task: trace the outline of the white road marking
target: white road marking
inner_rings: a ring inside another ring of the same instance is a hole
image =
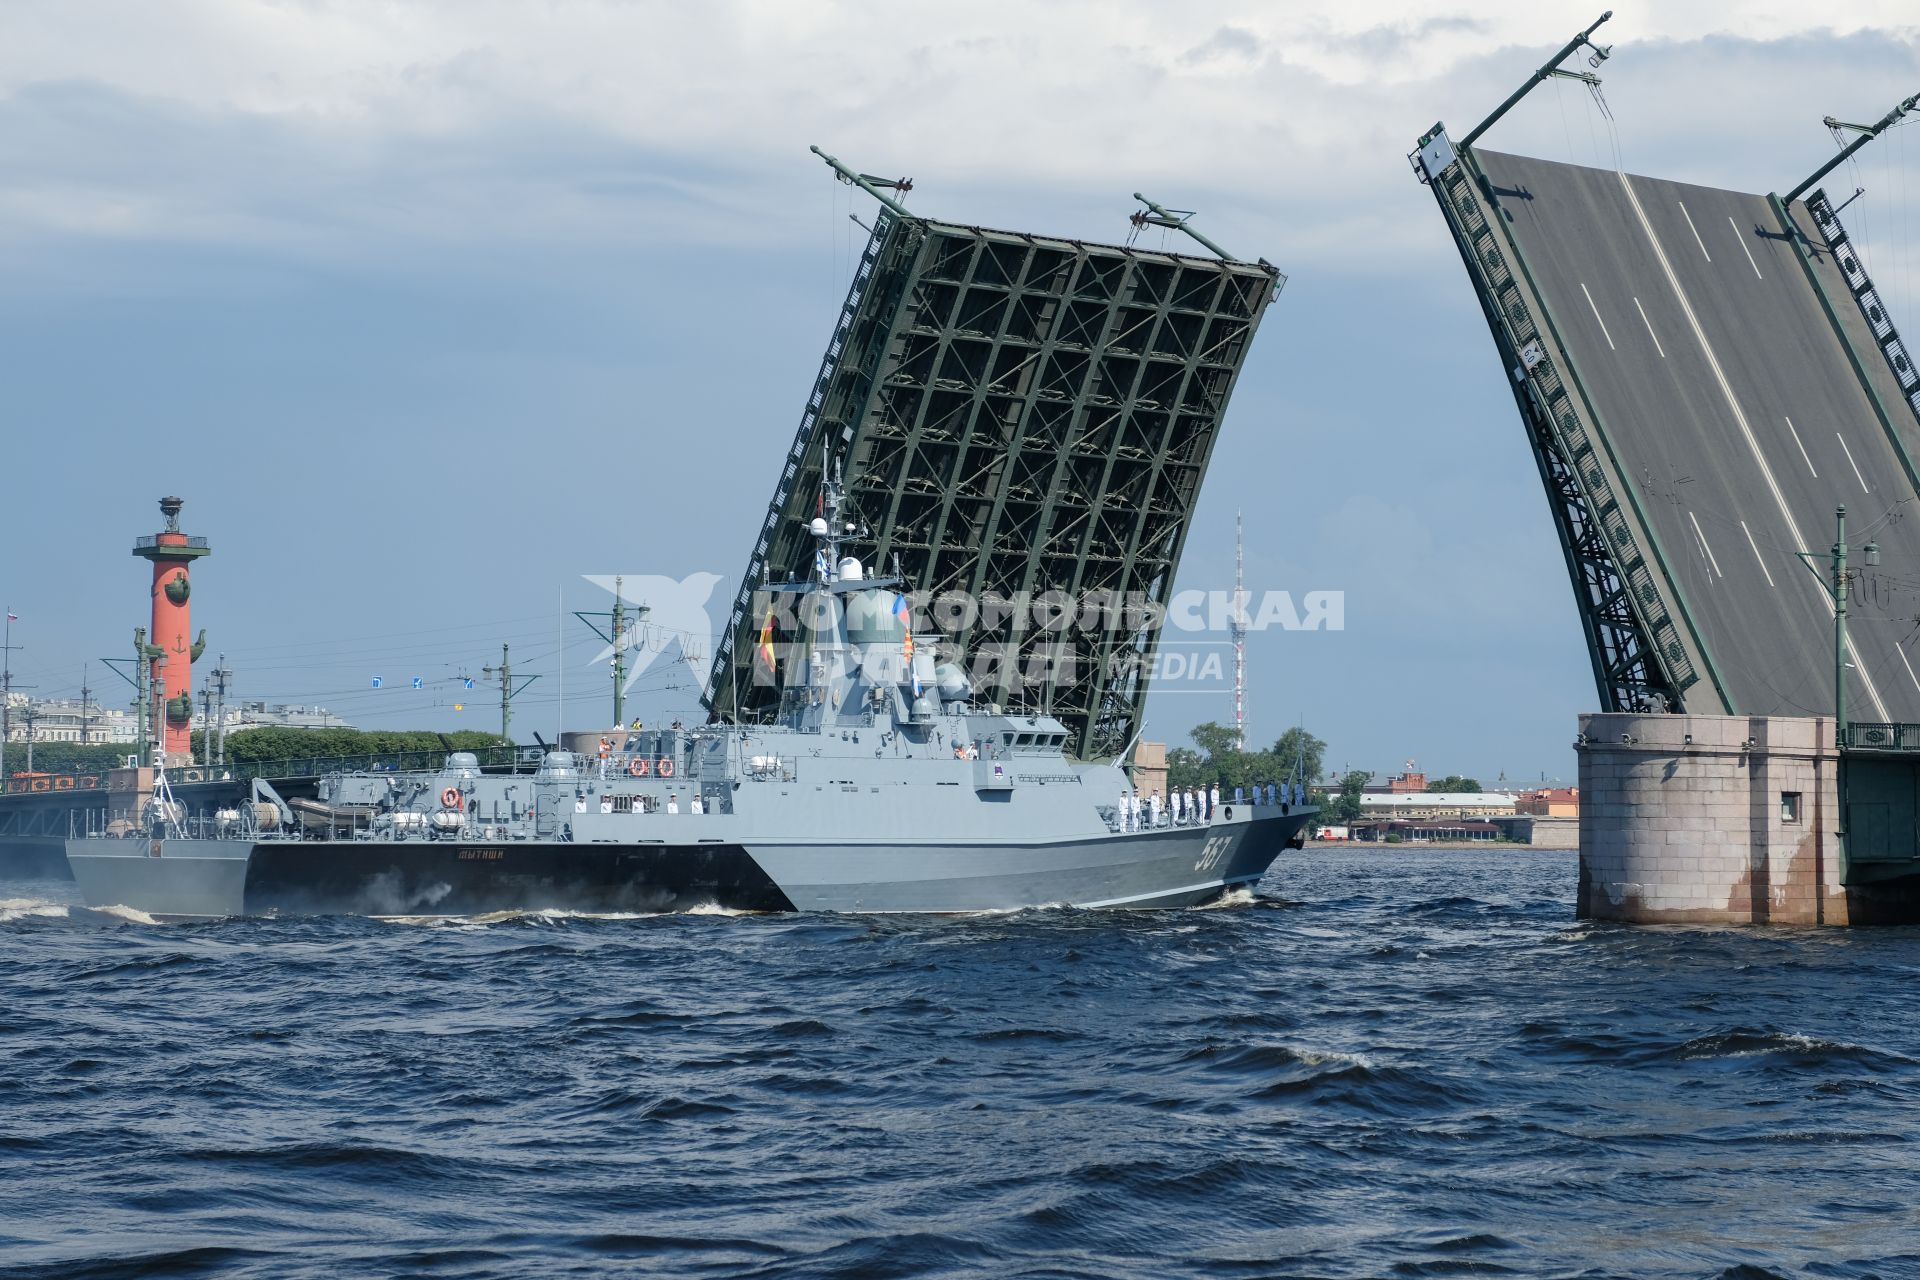
[[[1608,342],[1611,349],[1617,350],[1591,295],[1583,281],[1581,287],[1598,322]]]
[[[1677,203],[1706,261],[1711,263],[1711,258],[1696,228],[1692,222],[1689,214],[1682,201]]]
[[[1786,416],[1785,420],[1791,434],[1810,472],[1814,478],[1818,478],[1817,470],[1815,470],[1790,418]]]
[[[1661,358],[1665,358],[1664,350],[1652,328],[1647,316],[1636,295],[1633,300],[1638,311]]]
[[[1906,658],[1900,644],[1896,641],[1893,647],[1895,652],[1900,658],[1910,678],[1915,685],[1916,689],[1920,689],[1920,676],[1917,676],[1911,664]]]
[[[1710,565],[1717,576],[1724,577],[1700,526],[1693,512],[1689,510],[1688,514],[1701,547]]]
[[[1625,173],[1617,170],[1617,175],[1696,339],[1700,346],[1770,491],[1793,545],[1804,547],[1810,545],[1798,529],[1788,505],[1696,315]],[[1848,646],[1867,692],[1883,722],[1893,721],[1858,653],[1850,636]],[[1831,617],[1835,609],[1834,602],[1825,587],[1819,587],[1817,596]]]
[[[1775,587],[1774,582],[1746,523],[1743,519],[1740,524],[1770,586]]]
[[[1836,430],[1836,437],[1840,442],[1850,464],[1864,492],[1871,493],[1841,433]]]
[[[1728,220],[1735,233],[1736,237],[1757,277],[1764,279],[1750,251],[1745,243],[1745,239],[1731,215],[1729,215]]]

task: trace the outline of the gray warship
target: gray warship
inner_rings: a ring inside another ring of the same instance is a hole
[[[932,638],[916,644],[891,579],[869,577],[857,559],[842,555],[838,484],[829,482],[810,530],[817,548],[811,575],[775,588],[797,594],[807,642],[804,657],[790,664],[777,722],[608,733],[594,753],[546,752],[533,773],[484,773],[473,756],[456,753],[434,772],[331,774],[304,815],[259,780],[249,803],[208,816],[187,816],[162,779],[140,826],[68,839],[67,860],[88,906],[133,908],[159,918],[324,914],[418,917],[552,910],[592,913],[643,913],[694,910],[957,913],[1044,907],[1173,908],[1203,904],[1261,879],[1284,847],[1300,847],[1315,810],[1272,790],[1180,811],[1138,794],[1121,766],[1070,759],[1067,728],[1055,718],[976,705],[964,672],[936,660]]]

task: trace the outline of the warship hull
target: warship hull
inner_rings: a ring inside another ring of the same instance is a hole
[[[988,844],[934,841],[870,843],[704,839],[692,843],[438,840],[350,841],[83,838],[68,841],[67,860],[89,907],[125,906],[164,920],[268,915],[469,916],[499,912],[552,910],[604,914],[695,910],[944,913],[1015,910],[1029,907],[1160,908],[1199,905],[1259,879],[1285,847],[1302,839],[1312,810],[1241,809],[1238,819],[1076,839]]]

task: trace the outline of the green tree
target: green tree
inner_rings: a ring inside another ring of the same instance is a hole
[[[99,772],[123,766],[126,756],[138,750],[134,744],[110,743],[36,742],[33,751],[33,771],[42,773]],[[6,770],[9,775],[27,772],[27,751],[25,742],[9,742],[6,753]]]
[[[1354,770],[1349,772],[1341,778],[1337,791],[1320,798],[1324,821],[1339,824],[1351,824],[1362,816],[1361,797],[1365,787],[1373,776],[1370,772]]]
[[[311,729],[264,727],[237,731],[227,738],[227,760],[238,763],[297,758],[443,751],[442,734],[430,731],[365,731],[339,728]],[[476,750],[501,744],[497,734],[475,731],[462,731],[443,735],[455,750]]]
[[[1275,743],[1269,754],[1279,763],[1287,777],[1296,776],[1306,784],[1311,785],[1321,777],[1326,743],[1301,727],[1287,729]]]
[[[1247,788],[1299,778],[1310,784],[1318,775],[1326,744],[1303,729],[1290,729],[1270,751],[1239,751],[1234,729],[1215,722],[1204,722],[1189,731],[1194,747],[1175,747],[1168,752],[1168,783],[1171,788],[1180,789],[1219,786],[1224,794],[1231,795],[1235,787]]]
[[[1191,739],[1209,759],[1223,759],[1241,753],[1238,744],[1238,735],[1233,728],[1209,721],[1196,726],[1188,733]]]
[[[1200,753],[1190,748],[1178,747],[1169,750],[1167,755],[1168,785],[1171,790],[1184,790],[1189,787],[1196,787],[1211,781],[1211,775],[1207,768],[1207,761]]]
[[[1456,774],[1447,776],[1429,784],[1427,789],[1432,792],[1447,793],[1477,793],[1482,790],[1480,782],[1474,778]]]

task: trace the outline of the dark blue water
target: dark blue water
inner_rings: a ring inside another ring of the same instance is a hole
[[[528,917],[448,926],[345,919],[159,926],[65,911],[59,885],[0,890],[0,1277],[661,1275],[775,1277],[1920,1276],[1920,931],[1680,931],[1587,926],[1571,920],[1571,853],[1314,851],[1289,856],[1248,906],[1152,914],[1042,913],[941,919],[678,916],[619,920]]]

